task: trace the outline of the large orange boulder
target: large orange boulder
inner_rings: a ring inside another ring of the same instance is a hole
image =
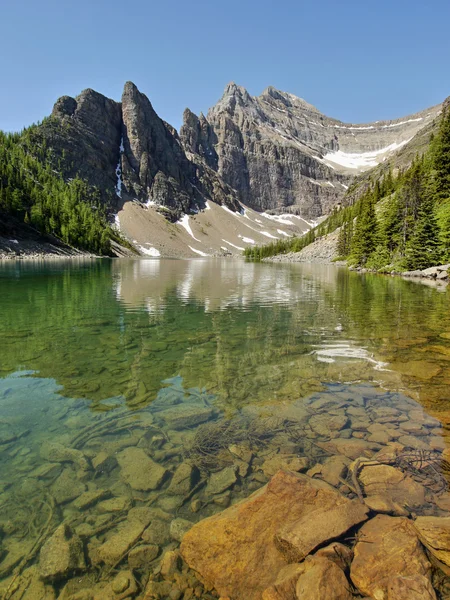
[[[201,521],[185,534],[181,546],[181,554],[190,567],[199,573],[205,583],[215,588],[222,597],[229,597],[235,600],[261,600],[264,590],[276,583],[279,571],[288,564],[288,559],[274,541],[282,531],[284,536],[299,520],[304,524],[311,548],[318,547],[329,539],[330,531],[320,528],[325,514],[341,506],[354,507],[354,504],[324,482],[291,471],[279,471],[267,485],[245,500],[232,506],[221,513]],[[366,518],[366,510],[356,511],[358,523]],[[348,528],[353,524],[346,511],[342,511]],[[311,519],[304,518],[310,513]],[[343,529],[338,527],[340,534]]]

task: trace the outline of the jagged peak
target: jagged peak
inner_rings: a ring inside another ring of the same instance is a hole
[[[199,120],[196,114],[187,107],[186,107],[183,112],[183,123],[185,124],[189,121],[197,121]]]
[[[249,96],[248,92],[247,91],[244,87],[237,84],[233,81],[227,84],[225,88],[223,96],[238,95],[245,97]]]
[[[137,87],[133,82],[129,81],[127,81],[126,83],[125,81],[124,87],[123,94],[130,93],[139,93],[139,89]]]

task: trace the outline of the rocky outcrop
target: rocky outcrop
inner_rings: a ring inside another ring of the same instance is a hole
[[[50,118],[44,121],[38,128],[36,134],[40,136],[51,150],[55,160],[55,167],[61,169],[63,176],[67,179],[79,176],[100,190],[106,203],[115,197],[114,192],[117,180],[116,169],[119,159],[122,120],[120,103],[114,101],[91,89],[87,89],[75,98],[63,96],[55,104]]]
[[[133,83],[126,82],[122,97],[123,139],[123,151],[121,155],[122,176],[124,191],[130,198],[134,197],[145,202],[150,201],[186,213],[195,202],[194,191],[191,181],[193,174],[193,167],[186,157],[175,129],[158,117],[147,97],[139,91]]]

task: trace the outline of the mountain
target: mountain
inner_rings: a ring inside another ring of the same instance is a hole
[[[400,152],[355,180],[345,199],[345,205],[335,207],[329,217],[303,237],[245,249],[246,256],[254,258],[262,258],[279,255],[276,260],[307,260],[313,257],[326,259],[339,258],[354,267],[387,273],[408,271],[417,276],[422,276],[424,270],[433,267],[427,274],[438,276],[437,264],[441,266],[439,278],[446,278],[450,259],[450,97],[443,104],[439,117],[420,131]]]
[[[269,87],[258,97],[251,97],[244,88],[232,83],[227,86],[221,99],[208,113],[207,119],[217,139],[218,171],[225,181],[237,190],[243,202],[259,210],[297,208],[299,213],[308,218],[314,218],[328,213],[342,198],[356,175],[386,160],[434,120],[441,110],[440,105],[401,119],[364,124],[349,124],[324,116],[313,106],[291,94]]]
[[[64,96],[56,101],[51,116],[15,137],[3,136],[4,146],[0,167],[0,210],[72,245],[90,250],[110,253],[114,235],[130,240],[139,253],[154,256],[190,256],[240,253],[244,247],[301,234],[311,228],[315,222],[345,200],[347,190],[361,174],[402,151],[429,129],[441,110],[441,105],[402,119],[358,125],[344,123],[321,114],[316,108],[291,94],[268,88],[258,97],[253,97],[243,88],[233,83],[227,86],[221,99],[206,115],[197,116],[186,108],[180,133],[156,114],[149,99],[131,82],[126,82],[120,103],[88,88],[75,98]],[[46,193],[49,177],[58,192],[58,200]],[[29,167],[17,170],[17,165],[33,161],[33,177]],[[107,228],[106,218],[115,223],[117,234]],[[10,174],[13,161],[17,172],[13,179]],[[89,235],[83,234],[87,223],[90,229]],[[15,190],[21,188],[19,201]]]

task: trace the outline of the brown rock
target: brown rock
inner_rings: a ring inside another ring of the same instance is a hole
[[[307,514],[294,523],[285,527],[275,535],[275,544],[288,562],[299,562],[322,544],[337,538],[354,526],[366,520],[369,509],[358,500],[346,501],[334,507],[319,507],[314,511]]]
[[[373,511],[379,513],[385,514],[389,514],[395,516],[408,516],[410,512],[399,504],[393,501],[391,497],[387,494],[380,493],[380,494],[371,495],[364,498],[365,504]]]
[[[297,600],[296,589],[296,585],[300,575],[305,571],[305,563],[300,564],[290,564],[282,568],[279,572],[275,582],[262,593],[262,600]]]
[[[41,577],[45,581],[52,581],[66,578],[75,572],[82,570],[86,567],[83,551],[83,544],[81,540],[72,530],[68,525],[62,524],[55,531],[42,547],[40,553],[39,568]]]
[[[134,518],[121,523],[116,532],[95,550],[92,560],[94,564],[103,563],[112,566],[138,541],[146,526]]]
[[[322,478],[333,486],[337,487],[341,482],[340,480],[345,477],[347,467],[350,462],[348,458],[340,455],[336,455],[330,457],[325,460],[322,466]]]
[[[120,452],[117,456],[117,459],[121,469],[121,476],[133,489],[137,490],[148,491],[156,489],[160,486],[167,473],[166,469],[148,457],[148,456],[141,448],[133,447],[128,447]]]
[[[277,455],[263,462],[262,469],[263,473],[268,477],[272,477],[278,470],[288,470],[298,472],[305,471],[309,465],[309,459],[305,457],[296,457],[281,455]]]
[[[364,467],[360,470],[359,478],[364,487],[364,491],[368,497],[381,495],[389,497],[393,503],[413,508],[422,506],[425,502],[425,490],[423,486],[404,473],[397,469],[388,465],[376,465]]]
[[[257,491],[244,501],[234,505],[219,514],[201,521],[192,527],[184,536],[181,546],[181,553],[188,565],[200,574],[207,584],[213,587],[223,596],[253,600],[260,599],[263,591],[275,583],[278,572],[286,563],[275,544],[274,539],[280,530],[293,524],[301,518],[321,507],[324,511],[350,502],[326,483],[293,472],[279,471],[266,486]]]
[[[371,443],[361,439],[352,438],[350,439],[339,438],[326,442],[319,443],[319,445],[332,452],[341,454],[353,460],[361,456],[372,457],[374,448],[380,448],[375,444]]]
[[[131,570],[144,569],[148,569],[150,564],[158,555],[160,550],[159,546],[155,545],[148,545],[144,544],[132,549],[128,555],[128,564]]]
[[[389,582],[387,590],[388,595],[387,596],[388,600],[436,600],[436,594],[429,579],[422,575],[412,575],[414,576],[402,577],[395,577]]]
[[[450,567],[450,517],[421,516],[416,519],[414,523],[416,529],[419,535],[420,540],[437,559]]]
[[[326,413],[318,414],[312,416],[309,422],[309,425],[313,431],[322,436],[329,437],[332,432],[339,431],[345,427],[349,421],[348,417],[343,413],[339,415],[330,416],[327,412]]]
[[[318,557],[326,558],[336,563],[339,568],[345,571],[350,567],[351,562],[353,559],[353,551],[349,548],[343,544],[338,542],[334,542],[324,548],[318,550],[313,556]]]
[[[359,540],[354,549],[354,559],[351,566],[351,578],[362,594],[381,600],[389,598],[387,589],[396,578],[421,575],[428,578],[431,566],[423,551],[413,524],[410,520],[400,517],[392,517],[384,515],[378,515],[363,526],[359,532]]]
[[[350,584],[345,576],[343,571],[334,562],[322,557],[309,557],[305,562],[305,568],[304,573],[300,575],[296,587],[296,599],[299,600],[352,600],[353,596]]]

